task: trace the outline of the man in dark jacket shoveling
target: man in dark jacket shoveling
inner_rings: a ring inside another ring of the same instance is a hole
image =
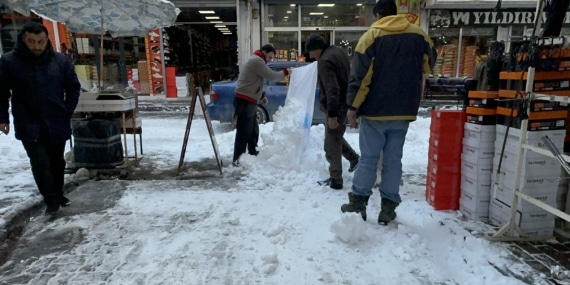
[[[71,134],[70,120],[78,101],[80,90],[80,85],[73,66],[65,55],[54,52],[48,37],[48,31],[41,23],[31,22],[25,25],[22,32],[18,36],[14,50],[0,57],[0,131],[7,135],[10,131],[9,122],[9,104],[12,103],[12,112],[16,140],[21,140],[29,158],[34,179],[47,207],[45,213],[54,214],[62,207],[68,206],[70,202],[63,194],[65,161],[64,157],[65,145]]]
[[[329,46],[325,39],[318,34],[312,34],[307,37],[306,44],[306,51],[308,51],[310,57],[316,59],[318,63],[318,81],[320,89],[320,109],[327,114],[327,120],[325,120],[325,134],[324,149],[326,158],[329,163],[329,171],[330,177],[326,180],[320,183],[328,186],[334,189],[343,189],[342,166],[342,157],[345,157],[350,163],[349,172],[353,172],[358,164],[359,156],[346,141],[343,136],[346,130],[346,126],[347,122],[346,115],[348,108],[346,101],[346,97],[350,67],[350,60],[344,50],[335,46]]]

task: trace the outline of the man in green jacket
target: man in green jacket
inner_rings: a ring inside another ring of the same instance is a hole
[[[240,166],[239,158],[247,149],[249,154],[254,155],[258,154],[256,148],[259,136],[259,128],[256,116],[256,111],[259,100],[267,105],[268,100],[263,93],[263,80],[280,81],[289,74],[289,70],[277,71],[273,71],[267,66],[267,62],[273,60],[275,56],[275,49],[270,45],[264,45],[261,49],[256,51],[241,68],[236,88],[234,101],[235,115],[237,120],[236,127],[236,132],[232,166]]]
[[[371,27],[359,40],[354,55],[347,97],[349,108],[347,115],[350,125],[355,126],[357,116],[361,117],[359,132],[359,141],[361,157],[353,179],[352,191],[349,195],[349,203],[342,205],[341,211],[360,213],[366,220],[366,208],[376,177],[377,166],[381,152],[383,155],[380,189],[381,201],[381,211],[378,218],[378,223],[386,224],[396,218],[395,210],[401,201],[399,190],[402,168],[403,147],[410,122],[416,120],[421,97],[423,74],[430,73],[436,60],[432,42],[425,32],[418,26],[410,23],[405,17],[397,15],[397,7],[394,0],[379,0],[373,10],[376,20]]]

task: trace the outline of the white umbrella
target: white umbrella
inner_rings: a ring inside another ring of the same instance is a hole
[[[100,34],[102,38],[108,31],[113,37],[134,36],[145,36],[148,32],[157,28],[168,27],[174,25],[179,11],[170,1],[162,0],[0,0],[0,4],[3,3],[18,12],[26,12],[31,10],[39,15],[44,16],[55,21],[64,23],[69,31],[77,33],[94,34]],[[100,51],[100,62],[103,62],[103,52]],[[102,80],[102,67],[99,80]],[[103,47],[103,42],[101,38],[101,51]]]

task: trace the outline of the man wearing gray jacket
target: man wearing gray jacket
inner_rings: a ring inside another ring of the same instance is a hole
[[[274,60],[276,50],[270,45],[264,45],[261,49],[254,52],[254,53],[241,68],[236,88],[234,101],[235,115],[237,120],[236,125],[236,132],[232,166],[240,166],[239,158],[247,149],[249,154],[256,155],[259,153],[256,149],[259,135],[259,128],[256,116],[257,103],[261,100],[265,105],[269,101],[263,94],[263,82],[264,78],[272,81],[281,81],[289,74],[289,70],[277,71],[273,71],[267,66],[267,62]]]

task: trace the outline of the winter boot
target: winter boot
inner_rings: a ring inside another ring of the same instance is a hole
[[[400,204],[393,202],[393,201],[386,198],[382,198],[381,201],[381,211],[378,217],[378,223],[386,225],[391,221],[395,219],[397,215],[395,211],[396,207]]]
[[[366,221],[367,217],[366,210],[367,203],[368,205],[369,196],[366,196],[356,195],[351,192],[348,193],[349,202],[348,204],[344,204],[341,206],[341,210],[343,213],[347,212],[351,212],[360,213],[364,221]]]

